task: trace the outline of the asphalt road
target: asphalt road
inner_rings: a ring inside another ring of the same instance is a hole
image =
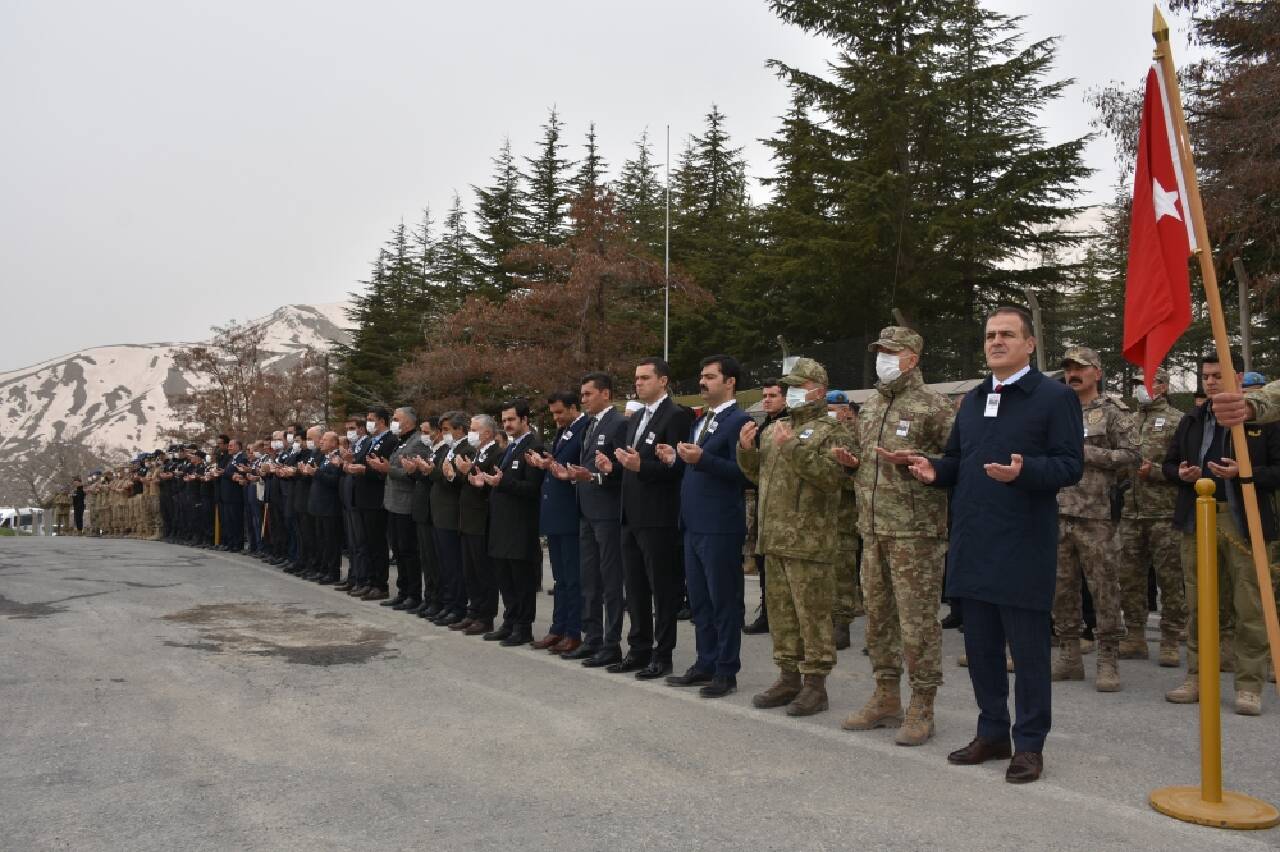
[[[892,732],[846,733],[838,723],[871,692],[869,669],[855,624],[855,652],[843,655],[830,683],[832,711],[802,721],[750,707],[749,697],[772,680],[768,637],[745,637],[740,693],[720,701],[568,663],[528,649],[502,649],[281,574],[253,560],[137,540],[0,538],[0,850],[14,850],[753,849],[1132,849],[1243,850],[1280,847],[1280,830],[1244,834],[1191,826],[1154,813],[1145,802],[1152,787],[1197,781],[1196,711],[1161,700],[1180,675],[1150,663],[1122,662],[1123,692],[1103,696],[1082,683],[1058,688],[1044,781],[1023,787],[1003,783],[1003,764],[951,768],[944,754],[970,740],[976,713],[965,672],[953,664],[962,639],[946,633],[946,682],[938,698],[938,737],[920,749],[896,747]],[[1269,690],[1260,719],[1231,715],[1227,678],[1223,730],[1227,786],[1280,804],[1280,700]],[[692,633],[682,623],[676,666],[691,662]],[[538,597],[544,626],[551,598]]]

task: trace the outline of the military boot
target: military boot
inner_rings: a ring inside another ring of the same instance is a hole
[[[904,746],[919,746],[928,741],[934,734],[934,716],[933,709],[936,689],[913,690],[906,717],[895,739],[896,744]]]
[[[903,709],[901,703],[899,682],[895,680],[877,680],[874,693],[861,710],[848,716],[841,725],[843,729],[853,731],[864,731],[882,727],[893,728],[899,727],[903,720]]]
[[[1085,680],[1085,675],[1081,653],[1081,646],[1079,638],[1061,641],[1059,654],[1052,664],[1052,681]]]
[[[851,643],[850,632],[850,623],[833,619],[833,632],[835,647],[836,650],[844,650],[849,648]]]
[[[799,672],[780,671],[778,678],[773,685],[763,692],[753,696],[752,701],[753,706],[762,709],[774,708],[790,704],[802,691],[802,680]]]
[[[1167,701],[1177,704],[1191,704],[1198,703],[1199,697],[1198,674],[1193,672],[1187,675],[1182,684],[1166,693],[1165,697]]]
[[[1098,692],[1120,692],[1121,686],[1118,668],[1118,644],[1111,642],[1103,642],[1098,645],[1098,654],[1095,687]]]
[[[1180,644],[1176,636],[1162,637],[1159,649],[1158,660],[1159,667],[1178,667],[1180,664]]]
[[[1149,660],[1149,647],[1142,629],[1130,627],[1128,631],[1128,635],[1119,642],[1119,659],[1132,660]]]
[[[787,707],[787,714],[791,716],[809,716],[828,709],[829,705],[827,693],[825,687],[826,675],[806,674],[803,678],[803,686],[800,692]]]

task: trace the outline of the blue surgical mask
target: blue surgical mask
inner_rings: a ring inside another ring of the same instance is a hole
[[[788,408],[798,408],[804,406],[808,401],[808,391],[801,387],[789,387],[786,392],[786,404]]]

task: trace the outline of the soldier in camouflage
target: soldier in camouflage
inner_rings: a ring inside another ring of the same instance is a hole
[[[1166,369],[1156,370],[1150,396],[1139,378],[1135,392],[1139,405],[1135,426],[1141,461],[1131,480],[1131,489],[1125,500],[1120,529],[1121,553],[1119,572],[1126,636],[1120,645],[1120,659],[1149,659],[1149,652],[1145,632],[1148,603],[1148,566],[1153,566],[1160,595],[1160,621],[1161,639],[1158,661],[1162,667],[1177,667],[1180,662],[1180,643],[1185,636],[1187,614],[1177,532],[1171,526],[1179,486],[1164,477],[1160,469],[1170,441],[1184,415],[1167,400],[1169,375]]]
[[[825,681],[836,661],[832,625],[834,568],[839,540],[837,521],[843,472],[831,453],[843,436],[839,424],[826,416],[825,394],[828,381],[825,367],[810,358],[799,358],[782,381],[787,387],[787,415],[766,426],[756,447],[756,424],[748,422],[741,431],[738,462],[745,475],[758,486],[759,511],[758,546],[767,559],[766,591],[775,662],[781,672],[772,687],[753,697],[753,705],[761,709],[786,705],[789,716],[805,716],[829,709]]]
[[[1084,476],[1078,484],[1058,491],[1060,521],[1056,586],[1053,614],[1061,649],[1052,671],[1053,681],[1085,679],[1080,640],[1083,627],[1081,579],[1087,580],[1096,611],[1098,660],[1095,687],[1100,692],[1119,691],[1118,646],[1124,634],[1117,566],[1119,554],[1115,523],[1112,519],[1111,498],[1119,474],[1136,469],[1141,461],[1134,432],[1132,415],[1127,406],[1101,395],[1102,367],[1098,353],[1086,347],[1069,347],[1062,361],[1066,381],[1081,401],[1084,424]]]
[[[947,494],[942,489],[932,489],[912,477],[905,466],[913,455],[940,456],[951,432],[955,409],[947,398],[926,388],[919,367],[924,339],[911,329],[892,325],[882,330],[879,339],[868,348],[877,354],[877,393],[865,403],[859,415],[852,451],[836,450],[833,455],[851,472],[861,510],[858,521],[863,543],[862,587],[867,614],[867,644],[877,688],[861,711],[850,715],[842,726],[848,730],[869,730],[880,727],[900,727],[896,743],[910,746],[923,745],[934,733],[934,700],[941,681],[941,626],[937,618],[947,546]],[[904,656],[911,687],[911,700],[904,723],[900,691]]]
[[[866,613],[861,589],[859,565],[862,543],[857,527],[858,516],[857,502],[852,477],[846,476],[842,483],[838,522],[839,538],[837,555],[834,567],[835,598],[833,604],[833,632],[836,651],[848,649],[851,643],[850,629],[857,616]],[[841,443],[853,447],[854,435],[852,430],[841,424],[844,435]]]

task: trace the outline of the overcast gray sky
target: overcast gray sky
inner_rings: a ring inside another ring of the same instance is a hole
[[[530,153],[550,105],[559,107],[575,157],[588,121],[594,120],[608,163],[618,166],[647,127],[661,157],[664,128],[670,124],[673,153],[715,102],[757,176],[770,170],[761,139],[775,132],[788,92],[763,65],[770,57],[819,70],[831,47],[779,22],[760,0],[648,0],[628,3],[593,0],[494,0],[460,3],[389,0],[374,3],[153,0],[0,0],[0,284],[5,295],[0,370],[15,369],[54,355],[100,344],[202,339],[211,323],[262,315],[285,303],[341,301],[352,290],[389,230],[402,218],[415,222],[425,204],[442,213],[456,188],[470,205],[469,186],[487,181],[490,158],[506,134],[519,154]],[[1025,15],[1028,39],[1061,34],[1057,74],[1079,82],[1042,116],[1051,142],[1089,132],[1085,89],[1115,80],[1139,81],[1150,59],[1150,4],[1141,0],[987,0],[997,10]],[[1100,139],[1089,148],[1091,199],[1103,201],[1115,177],[1110,144]]]

